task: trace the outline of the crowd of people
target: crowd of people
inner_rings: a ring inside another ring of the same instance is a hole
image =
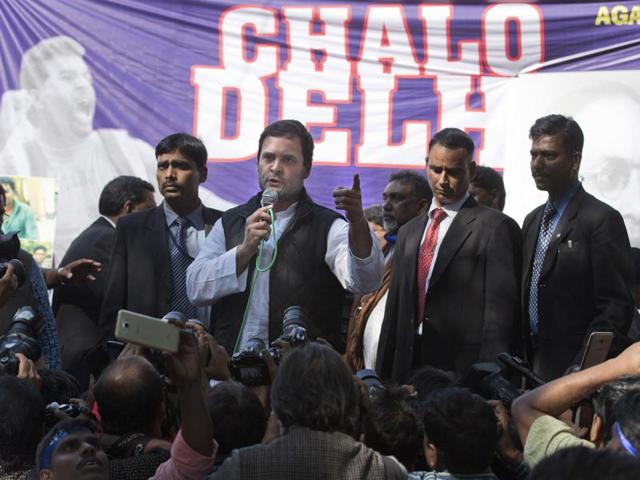
[[[7,259],[0,280],[0,435],[0,479],[333,479],[640,479],[640,255],[631,247],[621,214],[583,190],[579,173],[584,136],[573,118],[553,114],[536,120],[530,130],[532,178],[538,189],[548,193],[548,200],[529,214],[521,227],[503,212],[506,194],[500,173],[474,162],[474,141],[462,130],[447,127],[431,137],[424,172],[404,170],[391,174],[378,206],[363,207],[359,176],[354,174],[352,186],[335,188],[333,209],[315,203],[303,186],[312,172],[314,142],[308,130],[297,120],[279,120],[268,126],[257,141],[258,194],[243,204],[223,212],[205,207],[197,189],[207,178],[207,149],[199,139],[183,132],[164,137],[155,148],[157,187],[164,201],[156,206],[154,186],[138,177],[120,176],[109,181],[100,193],[98,218],[71,243],[58,269],[44,269],[8,235],[0,243]],[[122,310],[151,317],[177,333],[177,351],[121,342],[115,328]],[[3,214],[12,191],[0,181],[0,209]]]

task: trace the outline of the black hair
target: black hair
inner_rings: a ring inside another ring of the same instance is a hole
[[[82,390],[79,382],[74,376],[63,370],[59,369],[49,369],[43,368],[37,370],[42,380],[41,395],[47,404],[52,402],[67,403],[73,398],[77,398],[81,396]]]
[[[360,394],[349,368],[337,352],[327,346],[311,341],[304,346],[292,350],[283,359],[271,389],[271,401],[274,412],[285,429],[297,425],[320,431],[332,432],[337,431],[352,435],[356,435],[360,429]]]
[[[598,415],[602,422],[603,442],[608,443],[611,439],[611,430],[616,420],[616,416],[614,412],[614,406],[619,399],[629,392],[640,392],[640,376],[624,376],[602,386],[598,391],[593,400],[594,413]]]
[[[435,445],[438,452],[438,456],[448,471],[454,474],[475,474],[484,472],[490,467],[499,436],[499,424],[493,408],[481,397],[457,386],[433,392],[423,405],[424,415],[424,428],[427,441]]]
[[[182,155],[195,163],[201,173],[205,170],[208,158],[208,153],[206,147],[200,139],[187,133],[174,133],[163,138],[157,145],[155,149],[155,156],[157,159],[160,155],[173,152],[177,150]]]
[[[462,148],[466,150],[468,154],[469,162],[473,161],[473,156],[475,147],[473,141],[469,135],[463,131],[457,128],[444,128],[435,134],[431,139],[429,143],[428,150],[430,153],[434,146],[439,145],[443,146],[449,149],[455,149]]]
[[[371,448],[384,455],[392,455],[409,470],[414,467],[419,453],[422,448],[423,434],[422,424],[417,413],[405,399],[406,395],[405,390],[400,387],[388,387],[379,391],[371,400],[368,412],[364,422],[365,443]]]
[[[578,123],[572,118],[557,114],[553,114],[538,118],[529,130],[529,138],[534,141],[543,136],[561,136],[565,150],[570,155],[581,155],[584,142],[584,135]]]
[[[492,168],[487,166],[478,166],[474,177],[471,181],[472,184],[488,191],[496,190],[498,194],[498,209],[502,211],[504,209],[506,198],[506,192],[502,175]]]
[[[414,386],[417,392],[419,401],[424,402],[433,392],[456,385],[458,379],[453,372],[443,370],[427,365],[414,371],[407,384]]]
[[[302,123],[296,120],[285,119],[277,121],[267,126],[260,136],[257,157],[259,162],[263,143],[266,137],[276,137],[299,138],[303,156],[303,164],[307,172],[311,170],[313,157],[314,143],[312,136]]]
[[[0,183],[0,198],[2,198],[3,204],[6,204],[6,193],[4,188]]]
[[[22,470],[33,465],[34,456],[38,442],[43,432],[43,424],[45,403],[38,391],[31,382],[8,375],[1,375],[0,380],[0,425],[0,465],[7,472]]]
[[[528,478],[530,480],[599,480],[605,478],[609,480],[634,480],[640,478],[640,463],[630,456],[606,449],[594,449],[582,446],[565,448],[543,459],[533,470]]]
[[[96,383],[93,391],[98,407],[105,433],[119,435],[131,433],[145,433],[157,418],[160,406],[164,398],[163,382],[160,375],[150,362],[141,357],[134,356],[117,360],[106,368]]]
[[[106,184],[101,193],[99,200],[99,214],[107,216],[115,216],[119,214],[127,201],[131,201],[136,205],[144,202],[145,198],[146,192],[154,193],[154,188],[150,183],[135,176],[125,176],[123,175],[115,178]]]
[[[63,430],[69,432],[85,430],[95,433],[96,431],[95,427],[92,422],[77,418],[67,418],[56,423],[44,436],[38,445],[36,453],[36,472],[42,470],[42,458],[43,452],[57,433]]]
[[[9,177],[0,177],[0,184],[10,186],[11,190],[15,193],[16,187],[15,182],[13,178]]]
[[[232,450],[260,443],[265,433],[266,427],[266,413],[256,394],[249,388],[239,383],[233,382],[223,382],[214,386],[207,394],[207,406],[212,422],[215,426],[214,437],[219,446],[218,455],[229,455]]]
[[[382,206],[378,204],[372,205],[368,207],[364,208],[363,212],[367,221],[372,222],[382,227],[383,225],[383,213]]]
[[[634,390],[626,393],[617,401],[613,404],[613,411],[615,419],[624,435],[636,450],[640,452],[640,391]]]
[[[401,170],[392,173],[389,177],[388,182],[397,181],[405,185],[409,185],[412,187],[413,195],[419,199],[426,199],[429,203],[432,199],[432,192],[425,176],[413,170]]]

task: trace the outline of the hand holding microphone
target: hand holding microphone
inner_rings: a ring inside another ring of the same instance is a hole
[[[261,207],[256,210],[252,215],[247,218],[245,226],[245,233],[243,242],[238,247],[237,257],[243,260],[251,258],[258,253],[258,250],[261,243],[269,239],[271,232],[272,217],[270,211],[277,200],[277,192],[267,188],[263,193],[261,200]],[[238,262],[238,267],[246,262]]]

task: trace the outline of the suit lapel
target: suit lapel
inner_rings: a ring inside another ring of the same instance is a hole
[[[561,242],[566,238],[573,228],[574,223],[578,212],[581,201],[584,196],[584,190],[580,186],[571,199],[554,231],[548,248],[546,252],[540,277],[542,279],[548,274],[556,260],[558,247]]]
[[[169,255],[166,230],[166,219],[164,214],[163,205],[156,207],[149,217],[145,227],[148,232],[148,239],[149,245],[153,253],[153,258],[156,259],[155,264],[158,274],[159,279],[165,287],[168,293],[170,290],[170,276]]]
[[[476,203],[471,196],[463,205],[453,220],[443,240],[437,255],[429,284],[429,288],[435,285],[446,269],[451,260],[471,233],[472,231],[470,224],[476,219]]]

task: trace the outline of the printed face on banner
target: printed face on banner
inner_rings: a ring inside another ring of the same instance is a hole
[[[577,180],[577,174],[580,163],[580,156],[572,153],[568,152],[561,137],[557,135],[544,135],[532,141],[531,153],[531,173],[536,185],[539,190],[547,191],[551,196],[561,194],[570,188],[573,183]]]
[[[476,164],[470,159],[467,151],[463,148],[450,149],[436,143],[431,150],[427,162],[427,178],[434,197],[435,202],[439,206],[448,205],[454,203],[462,198],[468,190],[471,179],[475,175]]]
[[[289,202],[297,199],[304,185],[304,180],[309,176],[310,172],[304,165],[301,143],[299,137],[266,137],[263,142],[260,157],[258,161],[258,167],[259,185],[262,190],[269,188],[278,192],[278,202]]]
[[[43,66],[47,75],[44,81],[37,90],[35,104],[38,117],[37,121],[50,125],[58,125],[61,134],[65,136],[72,135],[79,138],[87,137],[93,128],[93,119],[95,111],[95,91],[92,84],[92,77],[86,62],[78,55],[61,55],[56,56],[45,62]]]

